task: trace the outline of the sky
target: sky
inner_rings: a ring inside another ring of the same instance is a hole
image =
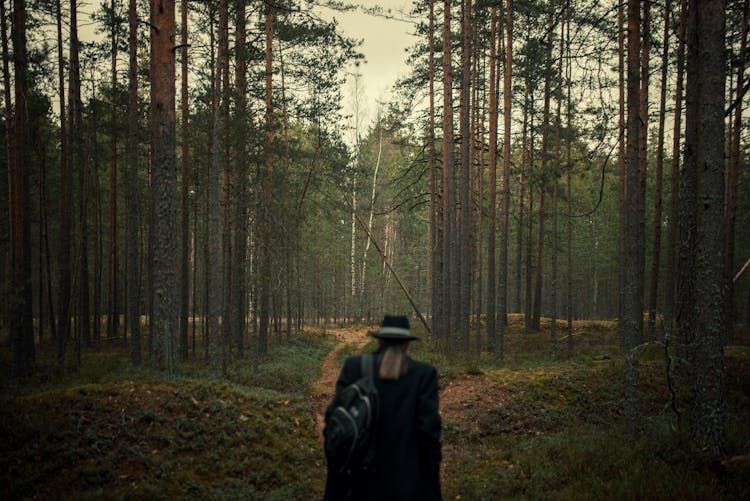
[[[375,117],[377,112],[377,102],[387,99],[391,88],[398,78],[407,74],[409,69],[406,62],[407,56],[405,50],[416,42],[416,38],[413,34],[415,28],[411,23],[365,14],[359,10],[350,12],[337,12],[322,9],[322,14],[332,16],[338,21],[340,30],[346,35],[363,41],[359,49],[366,58],[357,68],[352,65],[345,71],[350,75],[346,84],[342,90],[344,111],[348,115],[354,115],[354,72],[360,73],[360,127],[366,128]],[[351,2],[366,8],[380,6],[383,10],[391,9],[395,17],[399,17],[398,12],[409,12],[411,8],[411,0],[361,0]],[[350,123],[353,128],[353,118]]]

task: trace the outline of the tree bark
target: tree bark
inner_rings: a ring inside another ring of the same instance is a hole
[[[671,164],[670,203],[668,225],[667,262],[665,286],[665,301],[664,322],[665,336],[672,336],[676,314],[677,259],[679,218],[680,147],[684,70],[687,6],[687,0],[681,0],[680,7],[680,18],[678,32],[677,68],[674,115],[674,127]],[[680,340],[678,339],[676,345],[679,358],[681,347]]]
[[[12,372],[15,377],[23,377],[31,372],[35,364],[35,349],[33,332],[31,266],[29,173],[31,162],[32,145],[31,140],[31,124],[29,120],[26,97],[28,89],[28,62],[26,42],[26,9],[25,0],[15,0],[13,7],[13,44],[15,87],[15,109],[13,125],[15,138],[11,185],[11,213],[13,218],[11,227],[12,269],[12,283],[10,304],[10,328],[13,351]]]
[[[443,236],[441,205],[440,195],[438,191],[437,164],[435,142],[435,93],[434,89],[435,79],[435,56],[434,0],[429,0],[429,67],[428,71],[429,87],[429,128],[428,135],[429,147],[430,191],[430,221],[431,235],[430,246],[432,286],[431,291],[431,304],[432,346],[437,347],[438,340],[441,336],[442,317],[443,313],[441,303],[443,290],[442,275],[444,266],[441,253]]]
[[[535,139],[534,116],[533,110],[534,108],[533,90],[530,90],[531,84],[528,78],[525,85],[524,108],[524,115],[528,118],[530,134],[528,163],[529,167],[528,198],[529,207],[528,212],[528,227],[525,264],[525,295],[524,318],[524,330],[527,335],[533,329],[533,315],[532,276],[533,270],[532,266],[533,246],[533,214],[534,202],[533,195],[534,187],[531,181],[534,170],[534,153]]]
[[[272,182],[273,160],[272,156],[273,138],[273,50],[273,9],[267,5],[265,16],[265,121],[265,171],[263,181],[263,211],[261,220],[263,225],[262,230],[262,259],[260,273],[261,278],[260,289],[260,319],[258,341],[258,358],[263,358],[267,352],[269,326],[271,263],[270,246],[271,232],[272,190]]]
[[[546,48],[543,114],[542,133],[542,166],[540,179],[539,214],[539,221],[536,264],[536,276],[534,292],[534,300],[532,318],[532,329],[540,331],[541,325],[542,293],[543,271],[544,241],[545,199],[547,187],[547,178],[550,168],[549,139],[550,125],[549,112],[551,89],[552,57],[552,35],[554,27],[552,14],[549,14],[548,29]]]
[[[556,94],[556,117],[555,140],[555,164],[553,174],[552,205],[551,211],[552,215],[551,268],[551,290],[550,299],[552,304],[551,313],[551,356],[555,359],[558,355],[558,343],[557,326],[559,289],[558,274],[558,214],[559,172],[562,165],[561,145],[562,109],[562,93],[563,71],[564,45],[564,32],[566,12],[564,10],[561,15],[560,30],[559,57],[557,73],[558,88]]]
[[[151,195],[153,212],[152,225],[152,260],[153,274],[152,291],[154,302],[153,318],[150,327],[150,333],[154,340],[156,360],[159,367],[171,375],[178,372],[177,332],[178,311],[177,307],[176,258],[174,251],[177,247],[176,159],[175,84],[175,0],[151,0],[151,111]]]
[[[248,232],[247,211],[248,169],[246,157],[246,130],[245,125],[247,118],[247,51],[245,46],[246,42],[246,9],[245,0],[239,0],[237,4],[236,37],[236,70],[235,77],[236,107],[236,123],[237,121],[235,151],[236,151],[234,172],[236,177],[235,244],[234,242],[235,256],[234,262],[236,267],[233,295],[235,320],[233,328],[236,340],[237,354],[240,359],[244,356],[244,341],[247,328],[246,322],[247,314],[247,288],[246,284],[247,268],[247,244]]]
[[[190,114],[188,88],[189,69],[188,52],[188,0],[181,0],[181,129],[181,165],[182,177],[181,224],[180,283],[180,293],[179,352],[181,360],[187,360],[188,356],[189,295],[190,287],[189,262],[190,252],[190,155],[188,143],[189,139],[189,118]]]
[[[621,315],[619,321],[620,335],[628,361],[625,371],[625,413],[626,427],[629,434],[637,435],[640,416],[639,385],[639,368],[637,356],[633,356],[633,350],[640,342],[642,336],[643,318],[643,271],[640,253],[644,245],[643,204],[641,197],[641,180],[639,154],[640,150],[641,127],[640,86],[640,0],[628,0],[627,9],[628,26],[627,55],[627,126],[626,149],[626,204],[625,233],[620,236],[625,252],[622,263],[622,270],[628,271],[621,273],[622,293]]]
[[[498,310],[499,328],[496,346],[496,353],[501,360],[504,353],[504,333],[508,324],[507,312],[508,308],[508,247],[509,225],[510,190],[511,140],[511,127],[513,47],[513,0],[506,0],[506,23],[505,27],[506,37],[504,75],[504,136],[503,159],[503,191],[501,225],[501,234]]]
[[[108,338],[117,337],[119,329],[119,312],[118,291],[119,265],[117,207],[117,110],[118,103],[117,80],[117,36],[118,28],[115,17],[115,0],[111,0],[112,27],[111,52],[111,87],[112,104],[110,108],[110,150],[111,154],[110,175],[109,237],[108,288],[107,333]]]
[[[142,358],[141,351],[140,308],[141,269],[140,244],[140,189],[138,173],[138,127],[137,34],[138,24],[136,0],[129,0],[129,55],[128,88],[129,100],[128,113],[127,160],[126,183],[126,206],[127,210],[126,223],[126,234],[127,284],[128,326],[131,337],[131,360],[134,366],[140,366]]]
[[[719,454],[725,441],[726,408],[723,345],[727,331],[725,310],[726,304],[725,256],[723,247],[715,244],[724,241],[724,161],[725,53],[725,0],[689,0],[687,14],[687,64],[685,158],[680,184],[681,232],[679,296],[681,301],[678,328],[681,336],[687,343],[690,355],[689,374],[693,392],[690,407],[690,432],[699,449],[711,455]]]
[[[454,247],[456,239],[454,164],[453,137],[453,100],[452,91],[453,81],[452,77],[450,12],[451,4],[450,0],[444,0],[443,15],[443,128],[442,161],[443,225],[444,233],[442,255],[443,253],[443,292],[442,303],[443,326],[442,331],[445,335],[444,349],[450,353],[454,347],[451,327],[455,326],[454,319],[456,308],[453,303],[455,296],[453,288],[456,258]]]
[[[215,230],[221,227],[220,204],[221,195],[219,178],[223,168],[222,163],[224,159],[224,143],[226,126],[222,109],[222,99],[224,95],[222,73],[223,50],[226,45],[223,38],[227,31],[223,28],[227,22],[226,13],[226,6],[227,0],[219,0],[218,52],[214,66],[212,111],[213,117],[211,164],[209,179],[207,231]],[[211,375],[217,377],[221,358],[222,340],[218,322],[220,306],[220,295],[219,264],[221,253],[221,238],[211,238],[208,244],[206,260],[207,273],[206,286],[206,299],[208,322],[207,331],[209,339],[209,349],[210,357],[209,366]]]
[[[638,189],[638,225],[643,227],[643,243],[638,249],[638,270],[642,270],[644,283],[641,287],[641,318],[645,301],[644,295],[645,275],[645,205],[647,174],[647,149],[649,114],[650,50],[651,44],[650,21],[650,1],[641,1],[642,18],[641,23],[641,70],[639,104],[639,113],[640,117],[639,130],[638,173],[639,184]],[[641,327],[639,342],[643,341],[643,322],[641,319]]]
[[[226,375],[227,371],[229,346],[231,340],[232,296],[232,221],[231,166],[229,160],[229,141],[227,136],[229,132],[229,81],[228,2],[224,1],[220,5],[220,20],[219,55],[218,65],[221,84],[220,114],[224,132],[221,139],[221,147],[219,153],[222,157],[221,161],[222,171],[222,192],[221,197],[222,223],[221,227],[222,239],[222,277],[221,284],[222,306],[221,347],[220,351],[222,375]]]
[[[731,338],[735,315],[734,304],[734,287],[733,278],[734,272],[735,225],[737,213],[737,199],[740,165],[740,155],[742,124],[742,105],[744,81],[745,57],[747,43],[748,25],[748,13],[750,1],[746,0],[743,3],[743,15],[740,42],[740,48],[737,72],[736,99],[737,104],[734,110],[730,141],[725,214],[724,218],[725,232],[725,241],[727,297],[727,316],[726,323],[729,329],[729,339]]]
[[[572,236],[573,232],[572,223],[573,216],[572,197],[572,161],[571,157],[572,141],[572,113],[571,98],[572,76],[571,39],[570,34],[571,16],[567,16],[566,51],[567,56],[566,67],[567,94],[566,99],[566,129],[567,133],[566,150],[566,184],[567,206],[567,287],[566,295],[567,299],[566,303],[567,331],[567,356],[572,358],[573,352],[573,274],[574,260],[572,244]]]
[[[669,36],[669,29],[671,18],[670,0],[665,0],[665,10],[661,78],[657,141],[656,173],[654,220],[654,234],[652,266],[648,314],[648,340],[655,339],[656,314],[658,297],[658,282],[660,273],[661,247],[662,203],[663,171],[665,111],[667,80]]]
[[[457,287],[459,302],[458,329],[461,342],[461,351],[468,354],[470,350],[470,328],[471,278],[470,237],[469,221],[471,209],[469,195],[470,191],[471,165],[470,145],[471,141],[470,126],[471,68],[471,0],[463,0],[463,10],[462,33],[463,37],[461,61],[462,73],[462,81],[460,99],[460,123],[461,145],[460,176],[460,204],[459,261]]]
[[[497,188],[497,168],[498,90],[496,86],[497,51],[497,6],[493,5],[491,12],[490,45],[489,91],[489,127],[488,150],[488,220],[487,243],[487,281],[488,285],[487,292],[487,340],[494,349],[498,358],[502,360],[502,352],[498,352],[497,342],[499,338],[496,325],[497,315],[496,284],[496,228],[497,200],[496,196]]]

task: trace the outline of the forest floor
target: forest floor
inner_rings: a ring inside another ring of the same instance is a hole
[[[337,340],[333,348],[324,358],[321,365],[320,376],[312,386],[311,394],[315,409],[315,423],[318,437],[322,441],[323,437],[324,419],[325,410],[333,398],[336,382],[341,369],[340,354],[344,351],[359,351],[370,339],[363,328],[341,328],[331,331]]]
[[[233,360],[223,378],[210,378],[201,357],[182,366],[180,377],[166,378],[156,370],[130,368],[127,348],[114,346],[98,352],[85,350],[79,369],[56,373],[51,349],[41,353],[37,375],[20,386],[5,379],[0,382],[0,499],[56,498],[69,499],[320,499],[326,475],[321,436],[322,414],[332,395],[343,358],[375,347],[365,327],[340,328],[315,331],[287,340],[274,337],[267,360],[256,369],[244,360]],[[740,330],[725,351],[728,421],[726,451],[721,457],[708,457],[692,448],[678,424],[685,416],[686,387],[679,377],[674,380],[679,418],[674,413],[666,383],[664,352],[658,345],[645,351],[641,359],[641,405],[643,415],[641,437],[635,440],[623,434],[623,363],[614,322],[576,322],[573,333],[574,356],[550,357],[550,322],[543,323],[541,332],[524,334],[520,318],[513,317],[505,342],[505,360],[500,366],[487,350],[479,357],[446,356],[427,340],[410,345],[412,357],[434,363],[440,374],[440,407],[443,424],[443,491],[445,499],[750,499],[750,329]],[[0,367],[8,367],[9,349],[7,338],[0,335]],[[564,334],[564,323],[558,324],[558,335]],[[561,338],[560,349],[564,353],[566,338]]]

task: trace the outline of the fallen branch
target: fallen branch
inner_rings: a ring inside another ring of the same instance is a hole
[[[391,265],[378,243],[374,238],[367,227],[356,212],[357,211],[352,210],[353,215],[355,216],[356,220],[379,253],[384,263],[391,272],[424,326],[428,334],[431,334],[431,329],[421,313],[411,295],[401,280],[396,271]],[[347,195],[344,195],[351,209],[351,201]]]
[[[750,265],[750,257],[745,263],[743,266],[734,277],[733,279],[733,283],[736,282],[743,273]]]

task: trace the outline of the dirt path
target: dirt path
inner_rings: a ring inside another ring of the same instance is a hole
[[[370,339],[367,333],[367,329],[362,327],[336,329],[331,331],[338,339],[337,343],[323,360],[321,367],[321,377],[313,384],[312,396],[315,407],[315,422],[318,435],[322,441],[325,409],[332,399],[335,389],[335,385],[341,368],[337,358],[341,350],[348,346],[354,346],[355,350],[361,349]]]

